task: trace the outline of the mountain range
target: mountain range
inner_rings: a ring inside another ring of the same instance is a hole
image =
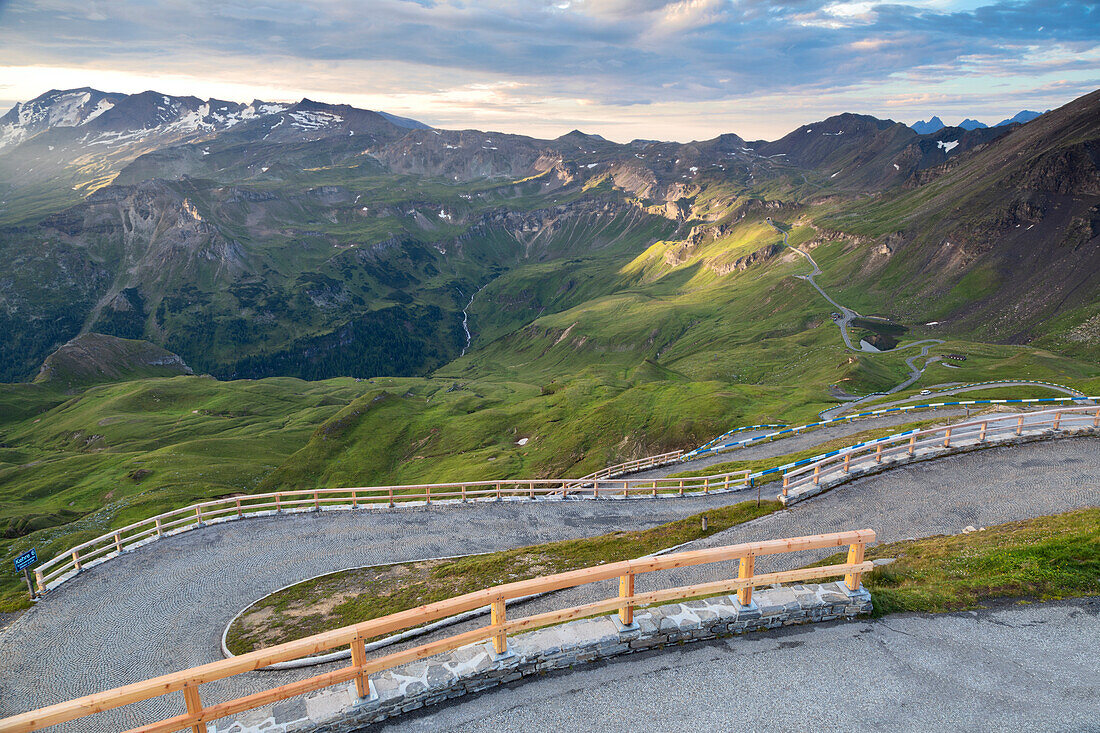
[[[152,93],[121,95],[81,90],[53,91],[13,109],[0,120],[0,519],[0,553],[36,545],[42,554],[191,501],[263,490],[581,475],[622,460],[695,447],[737,425],[807,422],[845,398],[893,389],[921,367],[912,391],[945,383],[1027,378],[1096,389],[1100,374],[1100,91],[1022,124],[918,133],[903,123],[857,114],[838,114],[765,142],[729,134],[687,143],[645,140],[618,143],[576,130],[551,140],[489,131],[439,129],[388,114],[313,101],[240,104]],[[854,347],[847,347],[832,316],[838,304],[860,315],[848,324]],[[17,592],[13,575],[0,593]]]
[[[720,240],[741,221],[769,210],[795,212],[818,230],[827,222],[842,237],[851,218],[866,199],[920,198],[961,176],[986,188],[1004,185],[1006,168],[975,179],[974,166],[1013,148],[1014,186],[1041,179],[1048,188],[1068,166],[1084,186],[1060,184],[1049,195],[1036,188],[959,213],[957,227],[944,229],[942,211],[918,226],[911,211],[891,217],[876,234],[892,252],[935,229],[970,254],[949,258],[952,278],[961,279],[974,267],[989,268],[1003,253],[993,240],[1022,223],[1056,236],[1030,245],[1034,251],[1060,254],[1037,262],[1027,279],[1046,283],[1048,262],[1061,261],[1067,235],[1095,250],[1092,148],[1096,125],[1086,124],[1085,141],[1074,147],[1062,138],[1029,135],[1037,123],[919,133],[900,123],[847,113],[802,126],[776,141],[747,141],[734,134],[688,143],[635,140],[621,145],[577,130],[552,140],[473,130],[442,130],[392,115],[304,99],[296,104],[237,103],[146,93],[126,95],[79,89],[48,92],[0,117],[0,249],[0,325],[12,336],[0,345],[0,379],[30,379],[50,352],[78,334],[94,332],[149,340],[178,354],[194,368],[223,378],[292,375],[306,377],[427,373],[466,352],[465,309],[473,295],[492,281],[499,287],[532,264],[602,257],[625,263],[658,241],[679,242],[669,262],[683,260],[707,240]],[[512,310],[488,316],[482,333],[507,334],[541,314],[568,307],[596,286],[577,283],[547,298],[511,292]],[[1032,322],[1024,317],[1013,332],[990,333],[995,338],[1030,339]],[[716,272],[738,259],[732,250],[709,263]],[[1093,291],[1068,292],[1063,311]],[[1052,126],[1073,112],[1052,115]],[[1028,138],[1022,151],[1009,141]]]
[[[946,127],[945,123],[937,116],[933,116],[927,121],[919,121],[911,125],[912,129],[919,134],[928,134],[936,132]],[[1023,110],[1012,117],[1002,120],[991,127],[1001,127],[1014,124],[1023,124],[1039,117],[1042,113],[1027,110]],[[966,118],[957,126],[966,130],[983,129],[991,126],[974,119]]]

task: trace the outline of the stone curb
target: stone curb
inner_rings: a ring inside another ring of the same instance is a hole
[[[371,697],[355,699],[353,684],[337,686],[254,710],[232,721],[221,721],[210,725],[210,733],[350,733],[369,725],[407,712],[545,672],[640,651],[696,641],[714,639],[799,624],[852,619],[872,612],[870,593],[863,588],[850,594],[842,581],[816,585],[798,585],[754,591],[754,604],[741,607],[735,596],[723,596],[655,607],[635,613],[636,628],[620,628],[614,615],[579,620],[509,637],[509,655],[495,656],[491,642],[479,642],[424,660],[410,663],[370,676]]]

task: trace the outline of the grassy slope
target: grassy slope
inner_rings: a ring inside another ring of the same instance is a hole
[[[282,379],[220,383],[181,378],[101,386],[72,398],[19,385],[0,388],[0,404],[10,407],[0,419],[0,522],[10,522],[5,555],[37,542],[42,555],[97,530],[203,497],[257,489],[583,473],[630,457],[695,446],[737,424],[807,421],[831,403],[830,384],[862,394],[897,384],[905,374],[904,358],[912,353],[856,354],[843,350],[826,301],[795,275],[808,271],[804,260],[790,253],[720,276],[715,270],[781,240],[760,208],[735,209],[748,196],[786,201],[792,246],[816,237],[807,220],[847,210],[838,201],[791,207],[821,186],[793,173],[751,190],[726,181],[706,182],[689,219],[674,236],[672,223],[627,213],[550,228],[523,241],[537,256],[519,258],[516,234],[494,229],[431,261],[437,272],[422,279],[417,295],[456,314],[474,288],[493,278],[470,308],[473,350],[427,377],[305,383]],[[440,220],[429,229],[403,220],[360,216],[355,195],[377,208],[415,200],[426,211],[442,206],[460,217],[505,207],[516,212],[590,197],[625,200],[604,180],[586,189],[541,196],[539,182],[461,184],[385,174],[365,161],[318,162],[314,166],[279,168],[264,176],[229,166],[217,181],[192,179],[188,195],[199,210],[210,213],[216,187],[235,183],[286,197],[268,212],[244,204],[219,210],[228,236],[261,250],[274,285],[295,289],[294,273],[309,269],[336,277],[346,255],[312,230],[343,243],[373,241],[390,233],[411,233],[424,243],[447,240],[462,231]],[[973,381],[1022,376],[1082,386],[1100,383],[1100,367],[1037,348],[983,344],[954,338],[934,352],[969,354],[961,369],[932,366],[914,389],[945,381]],[[841,241],[815,247],[822,285],[862,313],[891,315],[883,288],[896,285],[889,270],[876,290],[851,280],[866,253]],[[326,208],[306,192],[322,186],[338,186],[350,192],[345,204]],[[671,239],[708,222],[722,225],[720,236],[690,245]],[[214,281],[202,282],[216,305],[238,306]],[[390,290],[363,285],[372,307],[389,304]],[[935,328],[907,322],[909,339],[941,335]],[[964,285],[960,298],[981,291],[977,282]],[[221,343],[218,360],[235,349]]]
[[[990,600],[1004,598],[1049,599],[1100,594],[1100,508],[1088,508],[1061,514],[1008,523],[954,536],[939,536],[878,545],[868,549],[866,559],[896,558],[895,562],[879,567],[863,579],[872,594],[876,615],[905,611],[936,612],[974,608]],[[844,556],[837,554],[818,563],[823,565],[843,561]]]
[[[472,310],[475,350],[426,378],[341,379],[310,383],[285,378],[221,383],[199,377],[141,381],[97,387],[72,398],[19,384],[0,388],[0,400],[9,406],[0,428],[0,520],[10,527],[2,546],[5,556],[35,544],[42,556],[112,526],[205,497],[264,489],[580,474],[628,458],[698,445],[732,426],[765,422],[803,423],[832,402],[826,388],[835,383],[859,394],[890,386],[903,378],[905,354],[856,355],[842,349],[826,303],[794,275],[807,270],[802,258],[782,257],[719,277],[707,264],[727,262],[778,240],[775,231],[749,219],[674,267],[664,258],[667,242],[627,259],[618,245],[599,256],[519,265],[485,289]],[[942,350],[969,354],[963,370],[950,370],[953,382],[1020,375],[1085,385],[1100,374],[1099,368],[1039,350],[951,341]],[[530,299],[547,313],[515,331],[528,315],[502,314],[534,288],[543,288]],[[570,273],[577,286],[550,293],[548,283],[563,282],[562,273]],[[12,577],[7,602],[19,603]],[[794,240],[808,236],[803,226],[791,233]]]
[[[605,563],[632,559],[698,539],[778,510],[779,502],[744,502],[704,512],[708,521],[705,532],[701,526],[702,513],[642,531],[612,533],[596,537],[550,543],[450,560],[403,563],[384,567],[347,570],[307,580],[259,600],[231,628],[226,642],[231,651],[238,654],[370,619],[496,585]],[[318,597],[334,600],[320,613],[315,606]]]
[[[169,379],[147,379],[97,386],[73,398],[40,385],[3,385],[0,389],[0,484],[0,555],[6,558],[34,545],[42,558],[107,530],[199,499],[254,491],[261,480],[306,441],[314,428],[364,392],[367,385],[348,378],[311,383],[287,378],[226,383],[207,378],[182,376]],[[14,577],[4,573],[0,609],[21,603]]]

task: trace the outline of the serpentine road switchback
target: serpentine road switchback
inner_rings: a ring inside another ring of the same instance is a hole
[[[285,515],[216,525],[158,541],[83,572],[0,632],[0,715],[7,715],[218,659],[221,632],[233,615],[256,599],[287,584],[343,568],[517,547],[539,542],[644,528],[744,498],[738,494],[677,499],[613,501],[570,501],[461,505],[435,508]],[[874,528],[883,542],[999,523],[1100,504],[1100,440],[1082,437],[988,449],[895,468],[880,475],[858,479],[788,509],[717,534],[692,545],[699,547],[866,527]],[[114,731],[183,711],[180,695],[170,695],[58,727],[69,731]],[[324,671],[315,669],[253,673],[203,686],[203,701],[216,702]],[[520,607],[520,614],[571,605],[577,598],[605,596],[616,591],[596,584],[537,599]],[[712,565],[663,573],[652,581],[673,585],[727,577],[735,568]],[[805,709],[817,716],[833,710],[844,719],[845,687],[840,679],[833,695],[808,687]],[[650,721],[652,729],[671,730],[691,720],[691,711],[672,704]],[[745,682],[717,664],[708,678],[708,700]],[[789,659],[793,666],[835,647],[814,645],[815,630]],[[919,668],[901,666],[896,691],[922,688],[924,674]],[[633,661],[616,662],[616,677],[633,678]],[[460,710],[485,704],[476,696],[447,709]],[[814,559],[802,553],[788,561],[799,565]],[[707,705],[697,705],[694,714],[704,721]],[[653,687],[643,679],[635,683],[653,693]],[[825,641],[845,632],[825,631]],[[670,651],[670,665],[682,653]],[[886,664],[893,654],[878,655]]]
[[[765,222],[783,236],[783,245],[803,256],[811,265],[813,269],[809,274],[794,276],[809,283],[824,299],[838,310],[840,318],[835,320],[839,328],[844,344],[849,350],[864,353],[892,353],[918,346],[922,347],[919,354],[909,357],[904,361],[910,371],[906,380],[885,392],[891,394],[902,390],[919,380],[928,365],[939,360],[939,356],[933,356],[926,361],[923,367],[917,367],[915,361],[928,355],[929,350],[935,345],[944,343],[943,339],[924,339],[900,345],[886,352],[881,351],[861,341],[859,348],[853,345],[847,328],[853,319],[862,317],[859,313],[838,303],[819,286],[815,279],[822,271],[812,256],[801,248],[790,247],[788,242],[789,232],[777,225],[769,216]],[[849,408],[879,395],[871,395],[848,403]]]

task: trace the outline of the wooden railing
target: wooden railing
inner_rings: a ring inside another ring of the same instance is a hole
[[[576,483],[581,485],[596,480],[615,477],[645,469],[658,467],[678,462],[685,451],[677,450],[671,452],[632,460],[601,469],[575,480]]]
[[[545,497],[624,498],[632,496],[695,495],[740,488],[749,485],[748,470],[687,478],[625,479],[552,479],[481,481],[395,486],[282,491],[216,499],[191,505],[136,522],[75,546],[39,566],[35,571],[37,591],[44,594],[89,565],[115,557],[123,552],[167,535],[195,529],[214,521],[225,521],[275,513],[332,510],[350,510],[373,506],[394,507],[405,502],[461,502]]]
[[[829,479],[848,474],[855,470],[877,465],[890,458],[914,456],[921,449],[946,449],[966,443],[976,445],[1008,439],[1036,430],[1064,430],[1086,427],[1100,427],[1100,407],[1086,406],[1061,408],[1038,412],[991,416],[972,421],[922,430],[912,430],[837,451],[818,460],[783,473],[783,498],[798,493]]]
[[[876,540],[874,530],[860,530],[726,546],[611,563],[493,587],[272,647],[83,697],[0,720],[0,733],[25,733],[175,692],[183,692],[186,713],[135,728],[129,733],[159,733],[191,728],[196,733],[205,733],[207,722],[344,682],[354,681],[359,697],[369,696],[368,675],[490,638],[497,654],[507,651],[507,634],[616,611],[622,623],[631,624],[635,607],[735,591],[742,606],[750,604],[754,587],[844,575],[849,591],[859,590],[861,575],[874,567],[863,559],[865,545]],[[205,706],[200,697],[200,685],[341,647],[351,647],[350,666],[225,702]],[[406,629],[487,605],[492,608],[489,625],[377,658],[367,660],[364,640]],[[619,596],[596,602],[511,620],[507,619],[505,605],[507,600],[619,578]],[[634,592],[634,579],[638,574],[739,559],[738,578],[645,592]],[[761,556],[848,546],[846,563],[756,575],[753,560]]]

